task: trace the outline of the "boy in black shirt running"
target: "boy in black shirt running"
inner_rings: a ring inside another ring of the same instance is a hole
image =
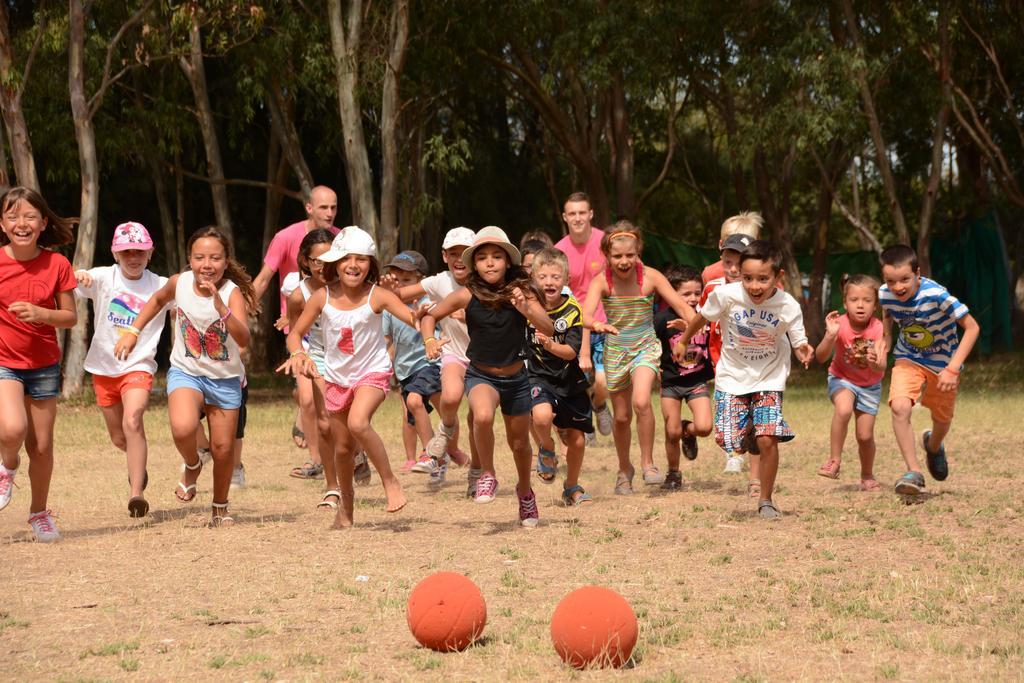
[[[683,485],[680,469],[680,440],[683,454],[691,461],[698,455],[697,437],[710,435],[713,422],[711,400],[707,383],[715,377],[708,349],[709,336],[707,328],[694,335],[688,345],[677,346],[683,334],[678,330],[668,327],[668,322],[678,317],[674,310],[668,308],[656,314],[654,321],[655,332],[662,344],[661,371],[661,405],[665,426],[665,439],[668,470],[662,489],[677,490]],[[687,266],[670,266],[663,272],[671,285],[686,303],[697,308],[702,288],[701,274],[695,269]],[[694,420],[681,419],[681,405],[684,400],[689,407]]]
[[[554,334],[550,337],[538,332],[531,324],[528,328],[530,351],[528,366],[531,389],[533,425],[540,442],[537,460],[537,475],[546,483],[552,483],[557,475],[558,461],[551,432],[552,424],[563,432],[566,445],[566,476],[563,486],[562,500],[566,506],[577,506],[593,500],[578,483],[585,449],[585,435],[594,432],[587,381],[577,362],[582,342],[582,314],[580,305],[570,293],[562,293],[568,278],[568,263],[565,255],[557,249],[547,248],[536,254],[532,266],[534,282],[543,295],[543,304],[554,326]]]

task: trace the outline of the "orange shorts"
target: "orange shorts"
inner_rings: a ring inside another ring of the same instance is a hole
[[[153,380],[153,375],[144,371],[135,371],[119,376],[109,376],[93,375],[93,383],[97,404],[102,407],[110,407],[121,403],[123,392],[132,389],[143,389],[148,392],[152,390]]]
[[[938,375],[916,364],[906,360],[896,360],[891,375],[889,398],[889,405],[897,398],[908,398],[914,403],[919,403],[930,410],[934,421],[941,423],[952,422],[957,394],[957,388],[947,391],[940,391],[937,386]]]

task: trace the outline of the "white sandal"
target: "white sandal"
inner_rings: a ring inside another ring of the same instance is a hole
[[[215,513],[212,517],[211,526],[216,527],[225,527],[234,525],[234,519],[229,515],[225,515],[217,516]],[[211,506],[214,511],[219,510],[226,510],[229,505],[229,500],[222,503],[212,502]]]
[[[317,505],[317,509],[323,508],[327,509],[336,510],[342,497],[340,491],[334,490],[328,490],[323,494],[323,498]],[[332,497],[336,497],[337,501],[328,500]]]
[[[175,493],[176,497],[180,503],[188,503],[195,499],[197,492],[196,484],[186,485],[179,481],[176,487],[181,490],[182,495],[178,495],[176,490]],[[184,469],[190,471],[202,470],[203,465],[201,458],[193,466],[183,462]],[[184,499],[183,496],[189,496]]]

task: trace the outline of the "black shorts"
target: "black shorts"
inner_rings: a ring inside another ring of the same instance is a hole
[[[548,386],[537,384],[531,387],[531,405],[551,404],[554,415],[553,424],[559,429],[575,429],[588,434],[594,432],[592,416],[592,406],[588,394],[584,392],[565,397],[558,397]]]
[[[682,401],[688,401],[700,398],[708,398],[710,401],[710,392],[707,383],[702,382],[694,385],[682,386],[669,385],[661,387],[660,396],[664,398],[670,398]]]
[[[530,385],[525,364],[517,374],[509,376],[498,376],[482,371],[471,363],[466,370],[465,379],[465,390],[467,397],[474,386],[482,384],[487,384],[496,390],[499,395],[501,410],[504,416],[516,416],[529,414],[531,410]]]
[[[432,412],[433,408],[429,401],[430,397],[441,391],[440,366],[434,362],[414,372],[411,376],[400,382],[402,399],[406,400],[409,394],[414,393],[422,397],[425,406],[428,413]],[[411,413],[407,411],[407,423],[415,426],[415,419]]]

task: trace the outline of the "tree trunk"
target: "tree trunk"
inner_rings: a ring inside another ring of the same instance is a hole
[[[302,194],[306,201],[310,200],[314,179],[302,152],[300,137],[291,116],[290,103],[285,100],[279,83],[274,79],[269,85],[269,94],[267,102],[272,118],[272,128],[290,166],[299,183]],[[268,190],[268,198],[273,195],[280,206],[281,196]],[[268,173],[268,183],[273,181]],[[276,163],[274,172],[276,175]]]
[[[805,327],[808,338],[814,344],[821,340],[825,331],[823,308],[827,303],[823,301],[823,287],[827,271],[827,245],[829,226],[832,210],[832,198],[831,185],[823,180],[819,187],[816,217],[816,227],[812,258],[812,269],[809,280],[809,294],[804,311]]]
[[[380,230],[378,236],[378,253],[382,260],[388,261],[397,253],[399,228],[398,215],[398,176],[399,154],[397,137],[400,113],[399,83],[404,65],[408,41],[409,19],[408,0],[396,0],[392,9],[390,31],[391,45],[385,68],[382,90],[381,129],[382,153],[382,167],[380,213]]]
[[[803,296],[801,275],[794,253],[792,238],[789,228],[790,220],[790,197],[792,177],[796,154],[796,148],[792,143],[781,163],[782,167],[777,173],[769,173],[764,148],[757,148],[754,153],[754,178],[760,206],[774,243],[781,253],[785,289],[803,305],[804,300]],[[776,187],[772,187],[770,177],[776,177]]]
[[[883,183],[898,240],[904,244],[910,245],[910,236],[899,199],[886,144],[868,79],[867,69],[864,61],[866,57],[856,17],[850,0],[843,0],[842,4],[850,37],[860,59],[854,71],[854,76],[860,92],[863,107],[875,151],[876,161]]]
[[[183,271],[189,264],[188,254],[186,252],[185,220],[186,212],[186,201],[184,177],[181,165],[180,152],[175,151],[175,187],[176,223],[175,228],[176,246],[179,262]]]
[[[922,203],[918,228],[917,252],[919,264],[922,274],[930,277],[930,241],[936,203],[941,185],[944,142],[950,110],[951,88],[949,83],[950,51],[948,32],[948,13],[943,3],[939,9],[938,32],[940,47],[940,63],[939,74],[941,94],[940,107],[936,117],[932,138],[932,148],[929,177]]]
[[[180,58],[180,65],[190,84],[196,105],[196,114],[202,135],[207,161],[207,175],[213,181],[210,185],[216,224],[231,237],[233,232],[227,188],[224,183],[225,175],[213,113],[209,98],[198,18],[194,16],[190,28],[189,54]]]
[[[634,182],[634,155],[625,90],[621,73],[616,73],[611,86],[610,128],[612,136],[611,144],[614,150],[614,179],[616,198],[616,213],[621,217],[635,220],[637,209]]]
[[[284,196],[274,188],[282,186],[287,182],[288,171],[291,163],[287,155],[283,153],[280,132],[273,130],[268,150],[266,175],[267,183],[261,254],[265,254],[275,233],[279,227],[280,210]],[[277,307],[275,302],[279,299],[278,291],[268,286],[260,303],[262,311],[267,312],[256,319],[255,323],[256,329],[252,339],[250,365],[255,368],[266,368],[277,357],[274,346],[275,332],[275,319],[273,313]],[[275,119],[271,121],[272,128],[284,123]]]
[[[176,229],[173,215],[167,195],[167,185],[162,167],[153,147],[144,145],[142,153],[152,182],[157,201],[161,224],[161,231],[163,242],[164,261],[166,265],[165,272],[171,274],[179,272],[183,266],[178,259],[178,253],[176,247]]]
[[[14,59],[10,33],[9,18],[6,2],[0,2],[0,107],[8,138],[17,184],[37,190],[40,190],[29,133],[21,105],[21,100],[25,84],[22,78],[27,78],[27,74],[15,74]],[[40,36],[43,28],[39,26]]]
[[[81,0],[69,0],[69,93],[76,139],[80,158],[81,190],[81,202],[78,232],[73,261],[74,270],[91,268],[94,257],[98,216],[98,163],[92,122],[85,90],[84,62],[86,10]],[[77,304],[78,322],[72,330],[65,354],[63,397],[76,396],[82,389],[88,320],[86,299],[79,299]]]
[[[349,0],[347,22],[343,19],[341,0],[328,0],[329,25],[330,29],[340,116],[343,131],[347,178],[354,222],[379,240],[379,222],[373,194],[372,177],[364,135],[361,113],[356,97],[358,82],[358,55],[361,37],[363,4],[361,0]]]

